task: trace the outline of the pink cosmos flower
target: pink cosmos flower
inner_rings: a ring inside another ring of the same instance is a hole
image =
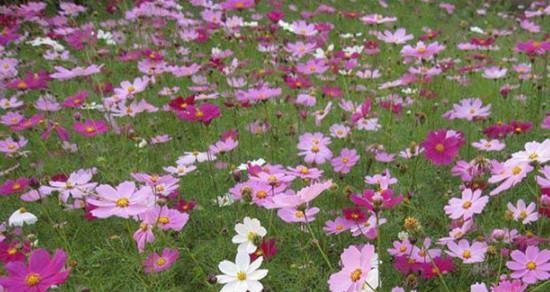
[[[168,230],[181,231],[189,219],[189,214],[181,212],[175,209],[171,209],[167,207],[161,207],[157,206],[148,210],[148,211],[139,216],[143,217],[145,222],[155,222],[157,227],[163,230]]]
[[[461,101],[457,104],[453,105],[453,109],[443,115],[444,118],[451,119],[462,119],[470,121],[480,119],[487,118],[490,114],[491,104],[484,107],[482,101],[478,98],[469,98]]]
[[[155,234],[153,233],[153,229],[155,222],[155,221],[151,222],[143,221],[141,222],[138,230],[134,232],[133,237],[133,238],[136,242],[139,253],[143,252],[147,243],[150,243],[155,241]]]
[[[507,205],[509,212],[511,212],[513,217],[515,221],[518,221],[525,225],[538,220],[538,212],[536,212],[536,205],[533,201],[527,206],[523,199],[519,199],[515,207],[510,201]]]
[[[294,43],[289,43],[285,46],[285,50],[293,56],[293,57],[300,58],[308,54],[313,52],[317,46],[315,43],[305,43],[301,41],[298,41]]]
[[[84,198],[88,195],[93,191],[97,184],[98,183],[91,182],[92,177],[95,173],[95,169],[81,169],[70,174],[66,181],[52,180],[49,182],[49,186],[41,186],[39,190],[42,195],[49,195],[53,192],[58,192],[62,201],[66,203],[70,196],[71,197],[76,199],[80,199]]]
[[[489,79],[498,79],[502,78],[506,75],[507,71],[507,69],[505,68],[501,68],[494,66],[486,68],[485,67],[484,73],[483,71],[482,77]]]
[[[484,151],[490,152],[491,151],[500,151],[504,149],[506,145],[502,142],[499,140],[495,139],[489,140],[485,139],[481,139],[481,140],[476,142],[472,142],[472,146],[477,149]]]
[[[442,51],[446,47],[436,42],[430,44],[426,44],[420,40],[414,47],[410,45],[405,45],[401,51],[401,55],[404,57],[411,57],[428,59],[432,57]]]
[[[328,234],[338,234],[350,229],[354,222],[353,222],[342,217],[338,217],[333,221],[326,221],[323,230]]]
[[[508,161],[501,165],[497,164],[492,170],[493,175],[489,178],[488,183],[495,183],[502,182],[499,186],[490,192],[490,196],[496,195],[514,186],[522,181],[534,168],[527,163],[519,163],[511,161]]]
[[[108,131],[108,127],[106,123],[102,120],[86,120],[84,123],[76,122],[73,125],[73,129],[78,133],[86,137],[91,137],[104,133]]]
[[[460,148],[464,142],[460,139],[455,136],[448,136],[449,131],[445,129],[440,129],[438,130],[429,132],[427,137],[421,145],[425,150],[424,154],[426,158],[436,165],[447,165],[451,163],[458,153]]]
[[[298,21],[294,21],[291,25],[292,30],[295,34],[303,36],[313,36],[317,34],[318,32],[314,24],[309,24],[305,21],[302,20]]]
[[[518,52],[522,52],[527,54],[528,55],[544,55],[546,51],[550,51],[550,41],[548,41],[528,40],[530,41],[524,42],[517,42],[515,50]]]
[[[294,168],[290,167],[288,167],[289,173],[293,176],[298,177],[304,179],[318,180],[322,175],[323,171],[317,168],[302,166],[304,165],[299,165]]]
[[[327,65],[325,60],[321,59],[311,59],[304,63],[299,63],[296,65],[296,69],[299,73],[307,75],[314,74],[321,74],[328,70],[329,68]]]
[[[67,69],[63,67],[59,66],[53,66],[56,72],[49,75],[50,78],[61,80],[68,80],[76,77],[83,76],[87,76],[101,72],[102,65],[98,66],[93,64],[85,68],[80,67],[76,67],[72,69]]]
[[[332,137],[340,139],[342,139],[346,138],[349,134],[351,130],[348,126],[341,124],[333,124],[329,129],[330,132]]]
[[[377,268],[378,256],[373,245],[369,244],[366,244],[360,248],[352,245],[344,250],[340,257],[342,268],[339,272],[331,274],[328,282],[331,292],[361,291],[365,281],[372,279],[374,277],[378,278],[378,272]]]
[[[411,34],[407,34],[406,30],[403,28],[399,28],[394,32],[393,32],[386,30],[382,33],[377,33],[375,36],[380,40],[386,43],[393,44],[403,44],[415,37]]]
[[[453,241],[447,242],[447,248],[450,250],[445,252],[453,257],[462,259],[463,263],[468,264],[472,263],[483,262],[485,258],[485,254],[487,250],[487,244],[484,242],[474,242],[471,246],[467,239],[461,239],[458,244]]]
[[[144,260],[143,264],[145,273],[154,273],[162,271],[170,268],[175,262],[179,256],[179,250],[175,249],[164,248],[161,255],[155,252],[151,254]]]
[[[0,123],[1,123],[7,126],[14,126],[18,124],[23,121],[24,117],[21,113],[17,112],[8,112],[6,113],[0,117]]]
[[[303,210],[300,210],[296,208],[282,208],[277,211],[277,215],[286,223],[307,223],[311,222],[315,220],[315,216],[321,209],[314,207],[312,208],[307,208]]]
[[[141,214],[148,210],[151,205],[153,196],[152,189],[146,185],[137,190],[134,182],[126,181],[118,185],[116,189],[108,185],[99,185],[96,189],[97,194],[96,198],[88,197],[86,202],[98,207],[90,212],[91,214],[99,218],[107,218],[113,216],[127,218]]]
[[[6,138],[8,139],[0,140],[0,152],[10,154],[18,152],[18,151],[26,145],[27,145],[28,141],[27,139],[21,136],[19,136],[17,140],[14,140],[14,139],[10,137]]]
[[[395,22],[397,19],[397,17],[388,17],[378,14],[368,14],[370,15],[366,15],[361,18],[361,21],[366,24],[380,24],[384,23]]]
[[[507,261],[506,266],[513,271],[510,277],[517,279],[521,279],[524,283],[533,284],[539,281],[544,281],[550,278],[550,250],[546,249],[540,251],[538,247],[531,245],[524,252],[517,250],[512,251],[511,255],[512,261]]]
[[[5,266],[6,271],[7,269],[8,276],[0,278],[0,286],[2,286],[7,290],[11,291],[32,292],[42,292],[47,291],[50,287],[64,283],[71,271],[64,268],[68,256],[62,250],[57,249],[52,259],[46,249],[35,249],[29,257],[28,265],[21,261],[8,262]]]
[[[326,137],[322,133],[316,132],[318,133],[305,133],[299,137],[298,149],[301,150],[298,154],[300,156],[304,156],[305,163],[311,163],[322,164],[332,157],[332,153],[327,145],[331,143],[330,138]]]
[[[297,207],[301,205],[305,205],[314,199],[318,196],[324,191],[328,189],[332,186],[332,179],[324,182],[316,183],[301,189],[295,194],[287,194],[275,196],[273,199],[276,208],[293,208]]]
[[[405,239],[401,241],[394,241],[393,243],[393,247],[387,250],[390,255],[395,256],[407,256],[411,255],[412,250],[413,246],[408,239]]]
[[[354,165],[359,161],[360,157],[355,149],[351,149],[345,148],[343,149],[342,149],[339,156],[332,159],[331,163],[335,171],[339,173],[344,174],[349,173],[349,172]]]
[[[467,219],[471,218],[475,214],[481,214],[483,210],[488,202],[489,198],[488,196],[482,196],[482,191],[478,189],[474,191],[468,188],[462,191],[462,198],[451,198],[448,204],[444,208],[445,212],[452,219],[457,219],[462,218]]]

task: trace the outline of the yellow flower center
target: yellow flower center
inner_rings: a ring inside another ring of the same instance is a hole
[[[262,190],[261,190],[256,193],[256,197],[260,199],[264,199],[267,195],[267,192]]]
[[[342,157],[342,162],[344,163],[348,163],[349,162],[349,158],[348,157],[344,157],[343,159]]]
[[[470,250],[464,250],[462,254],[462,256],[466,259],[467,259],[471,258],[471,254]]]
[[[512,174],[514,175],[518,175],[520,172],[521,174],[522,168],[518,166],[515,166],[512,170]]]
[[[418,48],[418,50],[419,53],[423,53],[427,50],[426,49],[425,47],[422,47]]]
[[[197,110],[195,114],[196,117],[200,118],[204,116],[204,113],[202,111],[198,110]]]
[[[7,148],[10,150],[12,150],[16,148],[16,145],[12,143],[8,144]]]
[[[250,232],[247,234],[247,238],[249,241],[253,241],[257,236],[258,235],[254,232]]]
[[[121,208],[129,207],[128,206],[129,204],[129,200],[126,198],[121,198],[116,201],[116,205]]]
[[[268,177],[268,181],[271,185],[272,184],[277,182],[277,178],[274,176],[272,175]]]
[[[35,273],[31,273],[26,276],[25,281],[28,286],[35,286],[39,283],[41,279],[39,274]]]
[[[162,266],[167,263],[166,259],[165,259],[162,257],[161,257],[157,259],[156,264],[158,266]]]
[[[159,217],[157,221],[159,222],[157,223],[164,224],[168,224],[170,222],[169,218],[165,216],[160,216],[162,217]]]
[[[315,145],[311,147],[311,151],[315,153],[319,152],[320,150],[318,146]]]
[[[304,175],[309,173],[309,169],[306,167],[304,167],[300,169],[300,173],[303,174],[304,174]]]
[[[298,210],[298,211],[295,212],[295,217],[298,218],[303,218],[305,215],[303,211]]]
[[[439,152],[443,152],[445,150],[445,146],[442,144],[440,143],[435,146],[435,150]]]
[[[356,282],[360,280],[362,274],[362,270],[361,269],[357,269],[353,271],[350,275],[351,280],[354,282]]]
[[[335,229],[338,231],[340,231],[344,229],[344,226],[341,224],[337,224],[339,225],[336,225]]]
[[[538,154],[536,153],[531,153],[528,158],[531,160],[536,160],[538,158]]]
[[[127,89],[128,92],[131,93],[135,91],[135,87],[133,86],[129,86]]]
[[[519,215],[519,218],[523,220],[524,219],[527,217],[527,212],[525,211],[521,211]]]
[[[472,206],[472,202],[470,201],[465,201],[462,206],[463,209],[468,209]]]
[[[536,263],[532,261],[529,261],[526,266],[528,270],[534,270],[536,267]]]
[[[8,255],[12,256],[16,254],[17,253],[17,249],[15,248],[11,248],[7,250]]]
[[[85,128],[85,130],[87,133],[91,133],[95,131],[95,128],[91,126],[89,126]]]
[[[400,253],[401,252],[405,252],[407,249],[407,247],[403,245],[399,248]]]
[[[161,193],[165,191],[165,187],[162,185],[159,185],[155,186],[155,189],[157,193]]]
[[[237,2],[236,4],[235,2],[235,7],[241,9],[239,8],[244,8],[244,3],[242,2]]]
[[[18,82],[17,87],[20,89],[24,89],[28,87],[26,86],[28,86],[26,82],[21,80],[21,81]]]
[[[240,271],[240,272],[237,273],[237,279],[240,281],[245,281],[247,278],[247,276],[245,272]]]

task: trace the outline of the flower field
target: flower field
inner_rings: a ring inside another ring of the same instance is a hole
[[[232,0],[114,0],[110,1],[13,1],[0,7],[0,291],[220,291],[225,292],[298,291],[364,292],[371,291],[454,291],[490,292],[550,291],[550,92],[549,88],[550,6],[544,1],[340,0],[336,1]]]

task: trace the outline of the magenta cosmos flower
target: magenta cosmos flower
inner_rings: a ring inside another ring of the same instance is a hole
[[[448,131],[444,129],[440,129],[438,130],[429,132],[427,137],[421,145],[425,150],[424,154],[426,158],[436,165],[446,165],[450,164],[459,152],[460,148],[463,144],[463,140],[462,140],[456,136],[448,135]]]
[[[511,255],[512,261],[507,261],[506,266],[513,271],[511,275],[512,278],[521,278],[522,281],[528,284],[532,284],[537,282],[546,280],[550,278],[550,250],[547,249],[540,251],[537,246],[528,246],[525,253],[518,250],[512,251]]]
[[[76,132],[84,136],[88,137],[92,137],[97,135],[103,133],[107,132],[108,128],[107,124],[104,121],[100,120],[87,120],[83,123],[77,122],[74,123],[73,128]]]
[[[112,216],[116,216],[126,218],[138,215],[148,210],[148,209],[151,204],[153,196],[152,190],[149,186],[145,186],[136,191],[136,187],[134,182],[127,181],[118,185],[116,189],[108,185],[101,185],[96,188],[97,198],[88,198],[86,202],[98,207],[90,212],[91,214],[99,218],[106,218]]]
[[[381,191],[375,191],[371,189],[366,189],[362,196],[356,195],[352,195],[350,198],[352,202],[369,210],[377,212],[382,208],[388,209],[393,207],[399,203],[403,200],[403,196],[401,194],[397,196],[393,196],[394,192],[390,189],[386,189]]]
[[[146,258],[143,263],[145,273],[149,273],[158,272],[168,269],[173,265],[179,256],[179,253],[177,249],[164,248],[161,255],[157,253],[153,253]]]
[[[360,249],[353,245],[345,249],[341,255],[341,261],[342,269],[338,272],[331,275],[328,282],[331,292],[359,291],[363,288],[364,282],[369,278],[373,278],[373,273],[378,273],[376,268],[378,259],[374,246],[370,244],[366,244]]]
[[[220,111],[218,106],[212,104],[204,103],[197,107],[193,105],[187,106],[186,110],[178,112],[178,117],[183,120],[190,121],[196,121],[201,122],[207,125],[214,119],[220,116]]]
[[[9,291],[30,292],[38,292],[47,291],[51,286],[61,284],[65,281],[71,271],[64,268],[67,256],[62,250],[57,249],[53,258],[50,258],[49,252],[44,249],[38,249],[33,251],[29,257],[28,266],[22,261],[17,261],[6,264],[5,268],[9,276],[0,278],[0,285]]]

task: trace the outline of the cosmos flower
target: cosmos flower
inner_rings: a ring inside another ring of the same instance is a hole
[[[530,245],[524,252],[517,250],[512,251],[511,256],[512,260],[507,262],[506,265],[512,272],[511,277],[515,279],[521,279],[524,283],[533,284],[537,282],[546,280],[550,278],[550,250],[547,249],[541,250],[536,246]]]
[[[239,223],[235,225],[235,231],[238,233],[232,238],[232,242],[238,244],[238,248],[239,252],[245,252],[248,254],[255,252],[259,243],[260,243],[262,238],[267,234],[267,230],[262,226],[259,220],[255,218],[245,217],[243,223]]]
[[[427,137],[421,145],[425,150],[425,157],[431,161],[436,165],[447,165],[451,163],[458,153],[460,148],[464,142],[460,139],[454,136],[448,135],[448,130],[442,129],[438,130],[429,132]]]
[[[108,131],[108,128],[107,123],[101,120],[86,120],[84,123],[76,122],[73,125],[73,129],[78,133],[86,137],[93,137],[99,134],[100,134],[104,133]]]
[[[342,266],[340,271],[331,275],[328,281],[330,292],[360,291],[367,287],[376,289],[379,285],[378,256],[373,245],[369,244],[366,244],[361,247],[357,247],[353,245],[345,249],[340,256]]]
[[[7,276],[0,278],[0,285],[6,289],[12,291],[46,291],[53,286],[61,284],[65,282],[70,272],[64,266],[68,256],[62,250],[57,249],[53,257],[50,257],[49,252],[41,248],[33,251],[30,255],[28,260],[28,264],[22,261],[17,261],[6,264]]]
[[[474,242],[471,246],[467,239],[461,239],[458,244],[453,241],[447,242],[447,248],[450,249],[446,253],[453,257],[459,258],[466,264],[476,263],[479,262],[483,262],[485,258],[485,254],[487,250],[487,244],[483,242]]]
[[[265,277],[268,273],[268,270],[264,269],[259,269],[263,261],[263,257],[259,257],[251,263],[249,254],[245,252],[238,252],[236,256],[235,263],[225,260],[218,265],[219,270],[224,274],[216,276],[217,282],[224,285],[220,292],[261,292],[263,289],[263,285],[258,281]]]
[[[482,191],[478,190],[464,189],[462,192],[462,198],[450,198],[448,205],[444,207],[445,212],[451,219],[455,219],[464,218],[465,220],[471,218],[475,214],[481,214],[489,199],[489,197],[481,195]]]
[[[154,273],[163,271],[171,268],[179,256],[179,253],[177,249],[164,248],[161,255],[154,252],[145,259],[143,263],[145,273]]]
[[[112,216],[127,218],[141,214],[148,210],[152,203],[151,199],[153,195],[151,187],[145,186],[136,190],[135,182],[126,181],[121,183],[115,188],[109,185],[100,185],[96,188],[97,196],[87,198],[87,202],[97,207],[91,211],[91,214],[99,218],[106,218]]]

